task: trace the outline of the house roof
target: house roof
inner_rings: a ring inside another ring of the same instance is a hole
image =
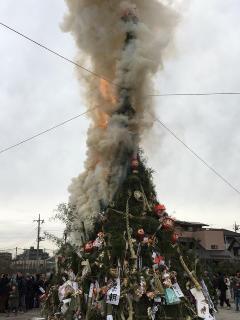
[[[224,233],[225,236],[229,236],[240,237],[240,233],[235,232],[230,230],[224,229],[222,229]]]
[[[188,226],[209,226],[209,225],[204,223],[198,222],[193,222],[178,220],[176,220],[176,224]]]

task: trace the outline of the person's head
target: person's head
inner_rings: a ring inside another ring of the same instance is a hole
[[[236,274],[237,277],[240,278],[240,271],[237,271]]]
[[[204,272],[204,276],[208,277],[206,276],[208,276],[208,271],[206,269]]]
[[[11,291],[16,291],[17,287],[16,289],[16,285],[12,285],[11,289],[13,290]]]

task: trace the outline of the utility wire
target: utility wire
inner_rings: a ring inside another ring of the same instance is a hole
[[[53,54],[70,63],[99,78],[107,81],[107,82],[117,86],[115,83],[104,77],[96,73],[66,57],[51,49],[31,38],[11,27],[1,22],[0,21],[0,25],[15,33],[40,47]],[[152,115],[152,117],[174,137],[186,148],[200,161],[210,170],[216,175],[231,188],[240,195],[240,191],[235,187],[224,177],[219,173],[182,140],[169,128],[160,120]],[[79,117],[84,115],[91,110],[87,110],[87,111],[58,124],[50,128],[40,132],[34,135],[4,149],[0,150],[0,154],[1,154],[9,150],[29,141],[37,137],[53,130]],[[153,97],[181,96],[202,96],[225,95],[240,95],[240,92],[206,92],[202,93],[177,93],[155,94],[150,94],[146,96]]]
[[[156,94],[152,94],[146,95],[149,97],[159,97],[176,96],[207,96],[224,95],[240,95],[240,92],[205,92],[201,93],[170,93]]]
[[[158,118],[153,115],[153,114],[149,112],[155,121],[157,122],[170,134],[179,142],[194,156],[203,164],[216,175],[220,179],[225,183],[232,189],[239,194],[240,194],[240,191],[228,180],[222,175],[212,166],[206,161],[195,151],[180,138],[179,138],[175,132],[171,129],[163,122]]]
[[[59,127],[65,125],[65,124],[74,120],[86,114],[95,109],[97,108],[95,107],[96,108],[89,109],[86,111],[73,117],[66,120],[51,127],[45,130],[41,131],[36,134],[29,137],[16,143],[5,148],[0,150],[0,154],[4,153],[9,150],[19,146],[42,135],[54,130]]]
[[[1,22],[0,21],[0,25],[15,33],[38,46],[47,51],[70,63],[80,68],[98,78],[103,79],[109,83],[113,85],[118,87],[118,85],[114,83],[114,82],[99,74],[85,67],[70,59],[44,45],[37,41],[20,32],[13,28]]]
[[[109,83],[117,87],[121,87],[109,79],[83,66],[61,54],[54,50],[53,50],[37,41],[24,34],[17,30],[2,22],[0,22],[0,25],[22,37],[38,46],[47,51],[70,63],[80,68],[98,78],[103,79]],[[203,96],[224,95],[240,95],[240,92],[207,92],[203,93],[175,93],[155,94],[151,94],[145,95],[148,97],[157,97],[178,96]]]

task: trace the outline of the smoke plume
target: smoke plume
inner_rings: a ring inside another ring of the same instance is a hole
[[[73,180],[69,188],[70,196],[69,203],[75,207],[75,217],[74,226],[80,226],[83,220],[87,230],[91,229],[93,221],[103,206],[110,202],[126,174],[132,157],[136,156],[140,140],[145,130],[151,126],[152,120],[148,113],[151,108],[151,99],[145,99],[146,95],[152,91],[152,77],[162,65],[162,56],[170,41],[177,21],[177,16],[175,12],[156,0],[139,0],[131,1],[109,0],[66,0],[68,11],[62,24],[62,29],[66,32],[70,32],[75,39],[79,51],[77,56],[78,62],[88,66],[96,74],[101,75],[102,79],[93,76],[78,69],[80,82],[85,84],[86,90],[86,105],[92,110],[89,114],[91,118],[91,124],[88,131],[87,144],[87,155],[85,163],[85,171]],[[75,242],[81,241],[75,232]]]

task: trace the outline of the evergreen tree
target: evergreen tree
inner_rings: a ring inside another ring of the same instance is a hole
[[[94,232],[87,234],[82,223],[81,231],[83,244],[81,248],[75,247],[67,241],[66,234],[72,231],[67,227],[64,240],[58,253],[57,272],[55,283],[45,299],[44,311],[50,320],[59,317],[63,319],[117,319],[121,320],[126,319],[194,319],[198,318],[195,300],[189,289],[196,288],[202,293],[202,289],[193,272],[190,272],[183,259],[178,242],[178,236],[174,230],[174,219],[167,214],[165,207],[157,201],[152,178],[152,171],[147,169],[140,153],[136,159],[131,159],[126,179],[117,192],[111,204],[107,207],[102,209],[94,224]],[[73,208],[62,205],[59,209],[65,216],[65,223],[71,221]],[[178,283],[182,287],[179,291]]]

